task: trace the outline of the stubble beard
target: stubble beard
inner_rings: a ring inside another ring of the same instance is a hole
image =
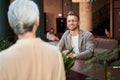
[[[75,27],[72,29],[69,30],[74,31],[80,28],[79,27],[78,25],[77,27]]]

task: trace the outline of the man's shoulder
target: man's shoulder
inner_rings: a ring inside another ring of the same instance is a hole
[[[93,34],[89,31],[85,31],[81,30],[82,36],[85,38],[94,38]]]
[[[91,35],[93,34],[89,31],[80,30],[80,32],[84,35]]]
[[[70,34],[70,30],[66,30],[63,35],[69,35]]]
[[[52,49],[54,51],[59,50],[55,45],[58,43],[52,42],[43,42],[42,46],[43,44],[46,49],[51,51]]]
[[[67,34],[65,33],[70,33],[70,30],[67,30],[63,33]]]

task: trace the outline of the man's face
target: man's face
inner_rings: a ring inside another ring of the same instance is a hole
[[[79,21],[77,17],[78,16],[70,15],[67,17],[67,26],[69,30],[73,31],[79,28]]]

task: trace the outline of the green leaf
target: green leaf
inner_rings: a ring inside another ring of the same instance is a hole
[[[88,64],[92,63],[96,61],[96,58],[94,57],[91,58],[85,61],[85,63],[89,63]]]
[[[98,71],[102,69],[104,70],[104,76],[105,76],[104,80],[115,80],[115,79],[109,71],[108,73],[108,69],[107,69],[110,63],[110,62],[116,54],[118,54],[120,50],[118,49],[114,49],[113,51],[109,51],[105,50],[100,52],[94,53],[93,56],[86,61],[85,62],[89,64],[91,64],[87,66],[83,71],[84,72],[91,70],[92,70],[93,66],[93,65],[95,62],[95,61],[99,63],[97,66],[97,70],[96,68],[95,71]],[[119,67],[120,65],[120,60],[114,62],[110,65],[117,67]],[[88,78],[87,80],[94,80],[92,78]]]
[[[111,66],[120,66],[120,60],[118,60],[112,63],[111,62]]]
[[[10,48],[11,43],[7,40],[2,38],[0,38],[0,51],[1,51],[8,48],[9,46]]]
[[[95,80],[93,76],[89,76],[91,77],[87,77],[86,80]]]
[[[90,65],[86,67],[83,71],[84,72],[91,70],[93,66],[93,64],[90,64]]]

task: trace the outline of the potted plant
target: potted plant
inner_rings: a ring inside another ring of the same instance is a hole
[[[98,64],[98,67],[96,71],[99,71],[97,70],[102,68],[104,71],[104,80],[115,80],[111,73],[108,71],[108,66],[116,66],[120,65],[120,60],[117,60],[113,62],[111,61],[114,56],[115,54],[116,56],[116,52],[117,54],[119,50],[118,49],[114,50],[111,52],[106,51],[95,53],[91,58],[86,61],[85,62],[89,64],[91,64],[82,71],[87,71],[92,69],[95,62],[99,63]],[[94,80],[94,78],[95,77],[91,76],[86,79],[88,80]],[[109,54],[111,55],[108,55]]]
[[[0,38],[0,51],[1,51],[8,48],[11,44],[11,42],[10,42],[6,39]]]

